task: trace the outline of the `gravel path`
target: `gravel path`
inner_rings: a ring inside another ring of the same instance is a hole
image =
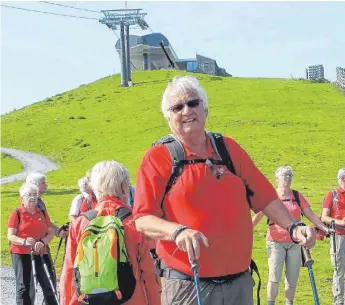
[[[25,180],[29,172],[35,172],[46,173],[58,169],[58,166],[46,157],[45,156],[30,152],[7,148],[1,148],[1,152],[11,156],[18,160],[23,164],[24,170],[20,173],[9,176],[2,177],[0,180],[0,184],[6,184],[18,181]]]
[[[0,268],[1,274],[1,291],[0,289],[1,297],[1,305],[16,305],[15,294],[16,296],[15,289],[15,283],[14,272],[12,267],[5,266],[1,266]],[[37,304],[41,305],[43,300],[43,295],[41,289],[39,285],[38,290],[37,299],[35,304]]]

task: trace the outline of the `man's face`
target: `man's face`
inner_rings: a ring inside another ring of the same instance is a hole
[[[189,92],[191,93],[184,93],[173,95],[169,98],[169,109],[170,117],[169,124],[171,129],[174,134],[184,136],[192,135],[193,133],[197,133],[204,130],[206,121],[206,113],[202,105],[202,103],[195,93]]]
[[[48,186],[45,180],[44,182],[40,183],[39,188],[40,195],[43,195],[47,190]]]

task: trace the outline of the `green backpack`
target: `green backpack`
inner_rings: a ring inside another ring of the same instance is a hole
[[[85,229],[79,242],[74,263],[74,272],[73,279],[76,290],[78,301],[91,304],[121,304],[129,300],[133,295],[136,283],[131,264],[130,264],[127,251],[124,240],[124,229],[122,221],[132,213],[128,208],[119,208],[114,215],[104,216],[97,216],[97,211],[90,211],[84,214],[90,221],[88,225]]]

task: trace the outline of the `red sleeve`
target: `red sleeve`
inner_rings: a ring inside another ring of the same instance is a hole
[[[237,142],[232,139],[228,137],[224,137],[226,144],[228,150],[235,167],[236,173],[250,189],[255,194],[249,198],[251,198],[251,203],[253,211],[256,213],[266,208],[270,203],[279,198],[273,186],[269,181],[256,166],[248,154]]]
[[[332,209],[333,201],[333,195],[331,191],[329,192],[328,192],[324,200],[323,204],[323,208],[330,209]]]
[[[84,198],[80,208],[80,213],[84,213],[88,211],[87,198]]]
[[[18,216],[16,210],[12,211],[9,217],[8,222],[8,228],[16,228],[17,230],[18,226]]]
[[[134,202],[135,202],[133,210],[134,219],[137,219],[143,216],[152,215],[159,217],[163,217],[163,212],[161,205],[167,183],[171,174],[172,164],[168,149],[161,144],[150,149],[145,155],[139,169],[137,176],[135,196]]]

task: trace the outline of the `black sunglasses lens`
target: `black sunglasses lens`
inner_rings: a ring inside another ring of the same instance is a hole
[[[180,104],[173,106],[171,109],[174,113],[179,112],[183,109],[184,105],[183,104]]]
[[[197,107],[199,105],[200,101],[198,100],[194,100],[187,102],[188,107],[193,108]]]
[[[177,113],[181,111],[182,111],[182,108],[183,110],[185,104],[189,107],[191,108],[195,108],[196,107],[200,104],[200,100],[192,100],[190,101],[186,102],[188,103],[182,104],[178,104],[176,105],[171,107],[171,111],[175,113]]]

